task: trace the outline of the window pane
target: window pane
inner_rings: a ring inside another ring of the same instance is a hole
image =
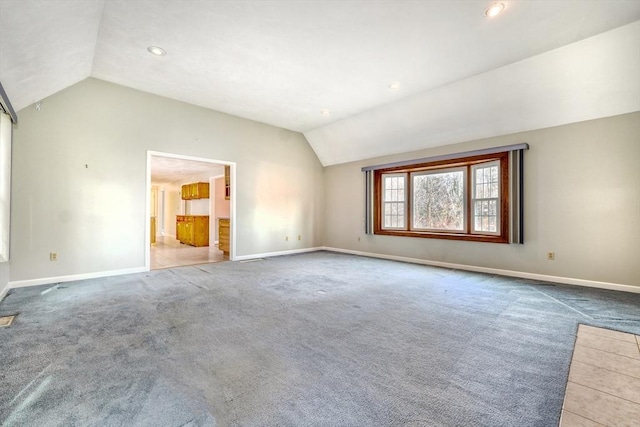
[[[489,197],[496,198],[500,196],[498,194],[499,186],[498,182],[495,182],[491,184],[491,193]]]
[[[499,190],[500,182],[500,161],[494,161],[493,162],[473,166],[475,181],[473,184],[476,191],[473,197],[473,227],[473,231],[478,232],[497,233],[499,225],[498,209],[500,197]]]
[[[405,176],[388,176],[384,177],[383,184],[383,193],[384,197],[383,201],[404,201],[405,197],[404,193],[405,183]]]
[[[464,230],[464,171],[450,171],[441,173],[419,174],[412,175],[413,195],[413,227],[420,229],[451,230],[459,231]]]
[[[497,214],[497,202],[496,200],[493,200],[489,201],[489,215],[494,216],[498,215]]]
[[[406,229],[406,224],[405,212],[406,206],[405,201],[406,197],[405,192],[407,174],[385,174],[382,178],[382,193],[383,197],[382,204],[383,215],[382,228],[387,228]]]

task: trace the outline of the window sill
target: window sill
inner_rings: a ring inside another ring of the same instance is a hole
[[[509,240],[507,236],[497,235],[482,235],[478,234],[456,233],[425,232],[385,230],[375,230],[374,235],[381,235],[407,237],[430,238],[440,239],[455,240],[495,243],[509,243]]]

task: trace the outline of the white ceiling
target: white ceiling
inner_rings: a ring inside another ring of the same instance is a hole
[[[470,96],[478,96],[487,73],[511,67],[505,74],[514,82],[532,80],[531,67],[517,67],[518,62],[640,20],[640,0],[503,1],[506,10],[498,17],[488,18],[482,13],[491,2],[483,0],[409,1],[258,1],[234,1],[0,0],[0,80],[17,111],[90,76],[212,109],[304,133],[324,165],[397,152],[437,144],[460,142],[462,138],[493,136],[475,132],[460,133],[458,128],[424,127],[428,117],[415,121],[423,113],[425,100],[436,92],[438,100],[457,100],[461,82],[476,82],[467,88]],[[483,112],[498,115],[511,106],[484,98],[468,99],[471,106],[480,103]],[[362,139],[361,131],[381,128],[394,137]],[[154,44],[167,50],[167,56],[153,57],[145,49]],[[468,119],[460,118],[471,130],[479,119],[472,110]],[[640,28],[635,26],[628,37],[640,40]],[[402,84],[397,91],[387,88],[393,80]],[[504,130],[527,129],[527,123]],[[332,112],[326,117],[319,113],[325,108]],[[446,97],[450,89],[455,98]]]

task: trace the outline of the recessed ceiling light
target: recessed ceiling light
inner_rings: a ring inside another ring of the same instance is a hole
[[[499,14],[503,11],[505,7],[504,3],[498,2],[494,2],[485,11],[485,16],[490,17],[494,17]]]
[[[389,89],[395,90],[399,89],[400,85],[400,83],[396,81],[389,84]]]
[[[159,47],[155,46],[150,46],[146,49],[152,54],[158,56],[162,56],[166,55],[166,51],[163,49]]]
[[[322,116],[329,116],[331,114],[330,110],[326,109],[322,109],[324,110],[320,110],[322,111],[320,112]]]

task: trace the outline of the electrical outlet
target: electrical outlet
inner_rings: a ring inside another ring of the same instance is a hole
[[[57,261],[57,253],[53,252],[51,252],[50,255],[50,261]]]
[[[287,236],[285,236],[285,241],[288,241],[289,239],[289,237]]]
[[[359,237],[357,239],[359,243],[361,240],[361,238]]]
[[[553,252],[548,252],[547,255],[547,259],[550,260],[555,260],[555,253]]]
[[[298,241],[301,241],[301,235],[298,235]]]

